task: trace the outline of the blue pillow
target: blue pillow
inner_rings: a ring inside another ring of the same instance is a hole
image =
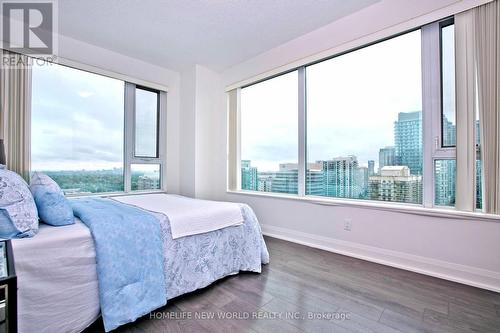
[[[42,173],[35,172],[32,177],[30,188],[36,204],[40,218],[44,223],[55,226],[61,226],[73,224],[75,223],[74,218],[73,211],[68,201],[59,186],[48,176]]]
[[[33,237],[38,231],[38,212],[32,195],[26,182],[16,173],[5,169],[0,169],[0,238],[4,238],[9,239],[14,238]]]

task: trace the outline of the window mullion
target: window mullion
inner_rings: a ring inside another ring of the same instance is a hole
[[[166,158],[167,150],[166,148],[167,138],[166,134],[167,130],[167,116],[166,112],[167,108],[167,92],[160,92],[160,101],[159,120],[159,140],[158,144],[160,165],[161,179],[161,189],[166,191],[167,187],[167,181]]]
[[[306,192],[306,181],[307,183],[306,174],[307,170],[306,147],[306,78],[305,67],[298,68],[298,196],[305,196]]]
[[[135,137],[134,123],[135,95],[135,84],[130,83],[126,82],[125,85],[125,127],[124,150],[124,192],[131,192],[131,164],[133,160],[134,150],[134,146],[133,148]]]

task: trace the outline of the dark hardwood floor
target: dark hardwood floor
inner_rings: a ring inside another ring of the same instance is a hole
[[[163,308],[117,330],[117,332],[332,332],[481,332],[500,332],[500,294],[439,279],[319,250],[280,240],[266,237],[266,241],[271,255],[271,263],[263,268],[262,274],[244,273],[226,278],[204,289],[172,300]],[[100,320],[84,332],[104,332]]]

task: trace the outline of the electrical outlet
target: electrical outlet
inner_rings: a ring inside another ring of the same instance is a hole
[[[352,220],[348,218],[344,219],[344,230],[347,231],[351,231],[352,229]]]

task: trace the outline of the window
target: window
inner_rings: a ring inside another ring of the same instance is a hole
[[[157,91],[147,90],[143,88],[136,88],[135,115],[135,157],[158,157],[158,124],[159,102],[159,94]]]
[[[66,193],[77,194],[124,191],[124,82],[114,79],[63,66],[43,64],[33,66],[32,90],[32,171],[43,171],[54,179]]]
[[[457,184],[466,180],[456,179],[457,161],[455,93],[455,35],[453,19],[445,19],[405,33],[296,68],[292,71],[249,86],[228,91],[228,116],[230,143],[228,173],[230,190],[239,189],[293,194],[299,197],[321,197],[364,200],[421,205],[425,207],[454,207],[457,196],[463,203],[475,196],[477,209],[481,208],[481,161],[478,153],[476,157],[476,192],[456,194]],[[476,145],[480,153],[479,120],[476,118]]]
[[[307,136],[308,178],[306,184],[308,194],[333,197],[376,200],[411,203],[422,203],[422,119],[421,68],[421,32],[418,30],[306,67],[307,119]]]
[[[454,147],[456,144],[456,128],[455,95],[455,50],[454,27],[453,20],[447,20],[440,25],[441,45],[441,91],[442,117],[441,122],[442,138],[441,142],[443,147]]]
[[[440,206],[447,206],[454,207],[456,195],[455,189],[456,183],[456,161],[454,157],[456,154],[456,119],[455,96],[455,28],[453,19],[448,19],[439,23],[440,37],[440,61],[441,83],[441,130],[440,135],[441,149],[434,155],[439,155],[439,158],[435,159],[434,188],[435,186],[434,199],[434,204]],[[479,116],[476,112],[475,129],[475,137],[477,149],[476,164],[476,191],[475,195],[476,199],[476,209],[480,210],[482,206],[482,196],[480,149],[480,135]],[[441,157],[446,157],[446,159],[441,159]]]
[[[298,140],[297,136],[298,126],[298,72],[294,71],[241,89],[241,189],[248,190],[298,194]]]
[[[65,193],[78,195],[94,193],[127,192],[134,190],[157,190],[163,188],[161,184],[164,163],[163,154],[159,153],[163,147],[159,140],[161,111],[161,96],[165,93],[146,88],[138,87],[134,84],[68,67],[54,64],[34,64],[32,83],[31,155],[32,171],[40,171],[46,173],[58,183]],[[127,99],[127,91],[131,91],[133,98]],[[128,144],[130,137],[135,137],[135,142]],[[136,101],[135,108],[129,100]],[[141,158],[137,158],[133,152],[140,154]],[[134,123],[127,119],[135,119]]]

